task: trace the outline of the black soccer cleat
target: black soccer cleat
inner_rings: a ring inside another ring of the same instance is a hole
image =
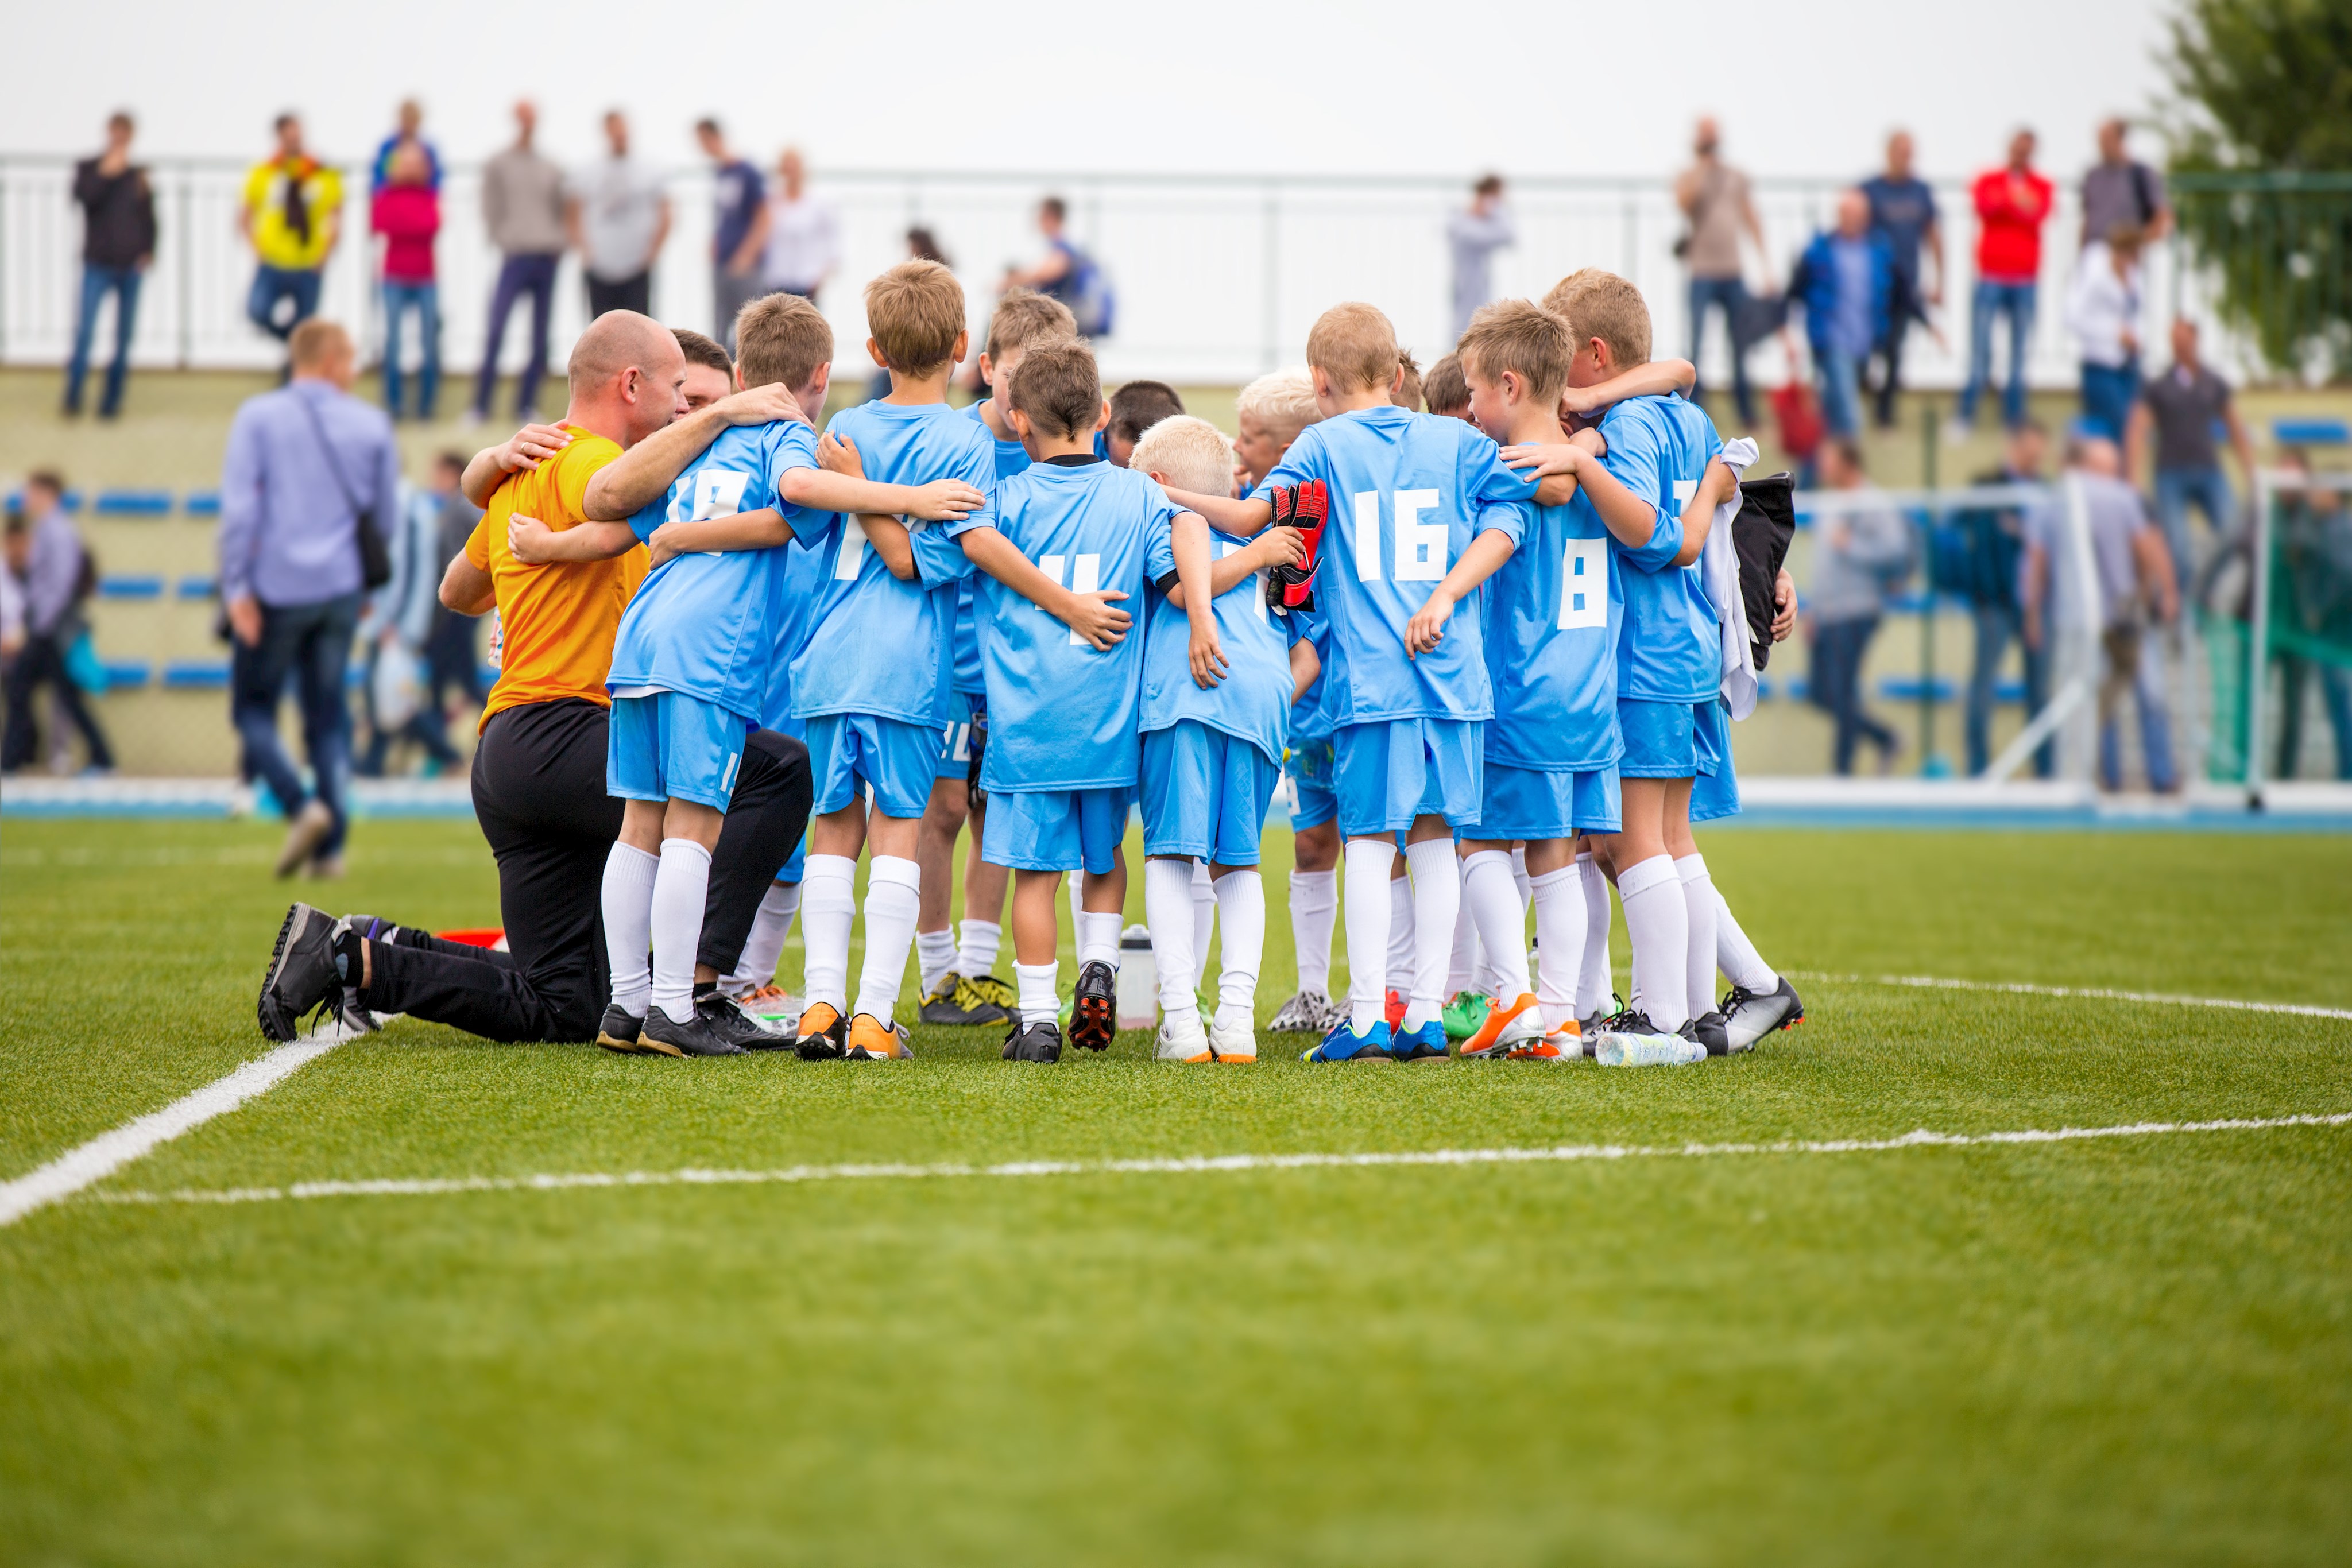
[[[1013,1031],[1008,1035],[1002,1054],[1004,1061],[1045,1064],[1059,1062],[1064,1046],[1058,1026],[1050,1020],[1024,1026],[1016,1023]]]
[[[334,1010],[343,998],[344,977],[339,969],[334,940],[343,925],[312,905],[298,902],[290,906],[278,933],[257,1000],[257,1016],[261,1033],[273,1041],[287,1042],[299,1038],[304,1015]]]
[[[1092,960],[1081,966],[1075,992],[1069,1033],[1072,1045],[1097,1051],[1107,1050],[1116,1033],[1116,969],[1105,961]]]
[[[650,1006],[638,1039],[639,1053],[680,1057],[719,1057],[743,1054],[742,1048],[731,1041],[698,1009],[684,1024],[675,1021],[658,1006]]]
[[[771,1031],[743,1010],[733,999],[721,995],[715,988],[694,998],[697,1016],[710,1024],[714,1030],[743,1051],[776,1049],[792,1043],[786,1037]]]
[[[1725,1016],[1720,1012],[1712,1010],[1687,1020],[1681,1032],[1703,1045],[1709,1056],[1720,1057],[1729,1055],[1729,1043]]]
[[[595,1043],[607,1050],[625,1054],[637,1054],[644,1050],[640,1038],[644,1021],[617,1005],[608,1005],[601,1019]]]

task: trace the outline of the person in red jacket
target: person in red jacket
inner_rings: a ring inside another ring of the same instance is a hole
[[[2053,185],[2031,166],[2037,141],[2030,130],[2021,130],[2011,138],[2006,167],[1983,173],[1975,183],[1971,196],[1979,225],[1976,256],[1978,277],[1972,304],[1970,374],[1958,403],[1958,420],[1965,426],[1973,423],[1977,402],[1990,382],[1994,316],[2007,315],[2010,329],[2009,371],[2003,399],[2004,424],[2014,429],[2025,417],[2025,370],[2028,343],[2035,308],[2042,227],[2053,209]]]
[[[398,143],[391,154],[388,182],[373,195],[372,228],[383,237],[383,282],[385,325],[383,372],[385,406],[395,420],[401,416],[404,385],[401,355],[404,317],[413,311],[417,319],[422,348],[415,414],[420,421],[431,420],[439,378],[438,314],[434,247],[440,224],[439,193],[434,184],[431,159],[420,142]]]

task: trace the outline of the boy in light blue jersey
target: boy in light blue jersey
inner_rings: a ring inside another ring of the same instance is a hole
[[[1349,1013],[1308,1056],[1312,1061],[1417,1060],[1447,1054],[1439,1008],[1461,892],[1451,831],[1475,822],[1481,789],[1481,727],[1493,710],[1476,610],[1448,627],[1451,604],[1433,615],[1429,591],[1465,561],[1464,591],[1472,591],[1515,548],[1525,513],[1511,502],[1563,499],[1570,487],[1553,481],[1549,495],[1500,463],[1495,444],[1464,422],[1410,413],[1389,402],[1403,377],[1392,326],[1374,307],[1350,303],[1324,313],[1308,339],[1307,360],[1324,421],[1305,430],[1248,501],[1171,492],[1171,498],[1236,537],[1251,536],[1307,498],[1307,520],[1325,495],[1330,510],[1309,580],[1319,610],[1330,622],[1329,685],[1339,826],[1347,840],[1346,922],[1351,976]],[[1393,1043],[1384,1013],[1391,876],[1398,831],[1406,834],[1417,940],[1410,1000]]]
[[[969,788],[986,743],[985,686],[977,618],[977,574],[959,582],[950,713],[941,729],[940,755],[918,844],[922,883],[916,942],[919,974],[924,995],[919,1016],[925,1023],[961,1027],[1012,1020],[1017,994],[994,972],[1010,873],[982,856],[986,796]],[[1029,467],[1031,459],[1005,419],[1011,375],[1033,344],[1075,340],[1076,322],[1066,306],[1050,297],[1017,287],[1000,298],[992,314],[978,369],[992,395],[964,412],[985,427],[993,442],[996,478],[1001,481]],[[964,914],[960,927],[949,926],[955,839],[968,820],[972,827],[962,882]]]
[[[1304,547],[1296,530],[1273,528],[1249,542],[1217,534],[1187,514],[1153,526],[1146,564],[1155,590],[1148,596],[1141,719],[1146,907],[1163,1009],[1156,1056],[1186,1062],[1255,1061],[1255,996],[1265,936],[1265,895],[1258,867],[1264,820],[1280,776],[1290,708],[1298,690],[1289,654],[1304,618],[1273,616],[1266,603],[1264,571],[1301,559]],[[1220,431],[1196,417],[1173,416],[1155,423],[1131,449],[1130,466],[1165,486],[1212,492],[1234,474],[1234,451]],[[1201,957],[1193,888],[1196,869],[1205,863],[1223,931],[1214,1026],[1204,1030],[1194,989]],[[1204,634],[1216,651],[1204,678],[1196,677],[1190,654]],[[1206,618],[1192,613],[1202,582],[1211,600]]]
[[[1116,1028],[1115,977],[1126,876],[1120,845],[1139,773],[1138,715],[1144,649],[1127,612],[1115,607],[1144,591],[1148,539],[1176,515],[1159,485],[1094,455],[1092,438],[1107,413],[1093,354],[1077,342],[1034,347],[1011,382],[1010,419],[1035,463],[999,486],[993,515],[969,518],[952,532],[972,563],[985,572],[979,601],[991,730],[981,781],[989,797],[982,853],[1013,873],[1013,915],[1019,1018],[1004,1044],[1005,1060],[1049,1063],[1059,1060],[1055,892],[1064,873],[1085,871],[1077,943],[1079,971],[1070,1030],[1072,1043],[1101,1051]]]

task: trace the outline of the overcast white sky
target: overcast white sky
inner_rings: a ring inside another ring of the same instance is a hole
[[[984,5],[964,0],[722,0],[521,5],[510,0],[419,0],[363,6],[265,0],[111,0],[100,5],[27,4],[11,23],[16,68],[0,101],[0,151],[64,152],[95,146],[104,113],[121,104],[139,114],[147,153],[256,154],[280,107],[303,112],[317,152],[363,156],[404,94],[419,95],[446,157],[475,160],[506,141],[515,96],[539,99],[547,150],[568,158],[594,151],[596,118],[611,104],[630,110],[646,153],[685,162],[693,119],[714,111],[761,162],[789,139],[818,167],[1329,172],[1662,173],[1679,163],[1695,113],[1718,112],[1732,158],[1756,172],[1815,176],[1868,166],[1889,126],[1913,128],[1927,173],[1961,174],[1992,160],[2013,124],[2040,128],[2048,167],[2071,172],[2090,159],[2092,122],[2108,110],[2145,111],[2163,87],[2156,58],[2168,6],[2151,0],[1984,0],[1929,7],[1877,0],[1620,0],[1620,4],[1367,0],[1339,5],[1226,0],[1166,5]]]

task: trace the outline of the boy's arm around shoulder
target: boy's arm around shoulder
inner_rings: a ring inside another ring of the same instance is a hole
[[[588,562],[614,559],[625,554],[639,541],[627,521],[583,522],[562,530],[550,529],[542,521],[517,514],[509,519],[508,537],[510,551],[518,561],[527,565]]]
[[[1709,462],[1704,478],[1684,507],[1681,517],[1683,544],[1669,564],[1677,567],[1687,566],[1697,560],[1704,549],[1718,507],[1738,495],[1738,475],[1719,458]]]
[[[1567,389],[1560,401],[1564,413],[1586,417],[1628,399],[1646,395],[1687,395],[1696,383],[1696,367],[1685,359],[1654,360],[1625,371],[1604,382],[1589,387]]]
[[[766,424],[786,420],[806,421],[795,400],[780,383],[740,391],[688,414],[630,447],[590,479],[582,502],[584,517],[596,521],[624,521],[663,495],[670,485],[723,431],[732,426]]]
[[[655,566],[682,554],[758,550],[789,544],[795,536],[791,524],[773,507],[702,519],[664,522],[647,539]],[[614,525],[585,525],[589,527],[609,527]]]
[[[1006,536],[992,524],[970,528],[957,535],[954,541],[978,569],[1065,623],[1099,651],[1114,647],[1125,637],[1132,618],[1114,605],[1128,597],[1124,591],[1100,590],[1083,594],[1074,593],[1048,577]]]

